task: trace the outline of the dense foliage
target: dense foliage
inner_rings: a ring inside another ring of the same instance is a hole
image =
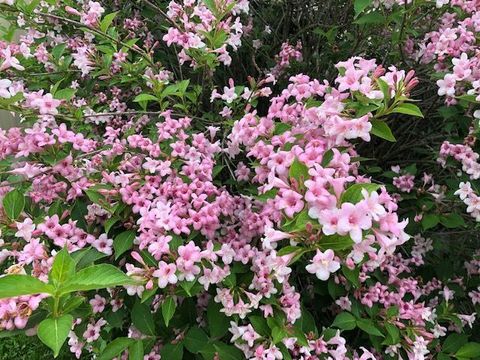
[[[408,359],[480,359],[480,338],[476,316],[480,303],[480,158],[477,141],[480,113],[480,2],[476,0],[270,0],[97,1],[49,0],[0,0],[2,24],[0,47],[0,108],[18,116],[21,127],[0,130],[0,338],[20,335],[36,336],[58,356],[72,358],[168,360],[189,359],[225,360]]]

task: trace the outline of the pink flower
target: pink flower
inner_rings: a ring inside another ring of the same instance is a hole
[[[438,96],[442,96],[446,95],[451,97],[455,95],[456,76],[452,74],[446,74],[444,78],[444,79],[439,80],[438,79],[437,84],[439,88],[438,91]]]
[[[318,248],[316,254],[310,264],[306,266],[306,270],[310,273],[315,274],[319,279],[325,281],[329,279],[330,273],[333,273],[340,269],[340,263],[334,259],[335,256],[333,251],[330,249],[326,250],[323,254]]]
[[[155,242],[151,243],[148,247],[148,251],[156,260],[160,260],[161,256],[164,254],[168,254],[169,252],[169,243],[172,239],[172,236],[159,236],[156,240]]]
[[[53,98],[52,94],[47,93],[49,94],[46,94],[41,97],[35,99],[31,101],[31,106],[38,109],[40,113],[45,115],[47,114],[51,115],[55,115],[59,113],[58,112],[57,108],[61,103],[61,101]]]
[[[169,284],[176,284],[178,280],[178,279],[175,273],[176,273],[176,265],[172,263],[170,264],[165,263],[167,262],[161,261],[158,265],[159,269],[154,271],[153,276],[158,278],[158,284],[159,288],[164,288]]]
[[[103,312],[104,309],[106,304],[106,299],[97,294],[96,294],[94,298],[89,301],[89,302],[92,307],[93,314],[94,313],[99,313]]]
[[[369,230],[372,226],[372,220],[365,208],[360,204],[355,205],[350,203],[344,203],[340,210],[338,223],[337,227],[339,235],[344,235],[349,234],[352,239],[355,243],[361,242],[363,237],[362,230]]]
[[[337,233],[338,222],[340,218],[340,210],[336,208],[329,210],[323,210],[317,214],[314,210],[315,208],[309,210],[309,215],[313,218],[318,218],[319,222],[322,226],[322,232],[328,236]]]
[[[201,257],[201,249],[191,240],[187,245],[183,245],[178,248],[178,252],[179,256],[176,262],[177,264],[177,268],[180,273],[178,278],[181,280],[193,281],[195,279],[195,275],[199,274],[201,269],[195,263],[200,261]]]
[[[0,67],[0,71],[3,71],[7,69],[12,67],[16,69],[21,71],[25,69],[20,63],[18,59],[12,56],[11,52],[10,47],[8,47],[0,53],[3,55],[4,60],[1,66]]]
[[[303,198],[300,194],[292,190],[283,190],[283,188],[280,192],[280,198],[277,202],[277,207],[284,210],[286,215],[291,218],[295,215],[294,214],[299,212],[303,209],[304,205]]]
[[[26,218],[23,222],[16,222],[17,230],[15,234],[16,237],[19,237],[24,239],[28,241],[31,240],[33,231],[35,230],[35,224],[33,224],[33,222],[30,218]]]
[[[1,79],[0,82],[0,97],[5,98],[9,98],[14,95],[14,94],[11,87],[12,83],[10,80],[6,79]]]
[[[19,260],[28,264],[32,263],[35,260],[39,259],[43,259],[47,257],[43,244],[39,242],[41,241],[38,239],[31,239],[29,243],[25,246],[19,256]]]
[[[113,240],[108,238],[107,234],[103,234],[93,241],[92,246],[96,248],[97,250],[106,254],[107,255],[112,255],[112,252]]]
[[[101,318],[94,324],[88,324],[83,336],[88,344],[95,341],[100,337],[100,333],[101,329],[107,322],[102,318]]]

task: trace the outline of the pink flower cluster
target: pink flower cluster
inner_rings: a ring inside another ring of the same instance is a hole
[[[249,0],[243,0],[235,2],[230,0],[225,0],[213,2],[215,9],[208,7],[203,1],[188,0],[184,0],[182,5],[174,1],[170,2],[166,15],[174,24],[163,37],[163,41],[169,46],[173,44],[178,45],[181,49],[178,55],[181,63],[190,62],[192,66],[196,67],[198,60],[195,51],[200,51],[204,53],[214,54],[217,60],[227,66],[231,64],[232,60],[229,52],[231,47],[235,52],[241,44],[241,38],[247,30],[245,26],[241,23],[240,14],[249,12]],[[222,36],[226,37],[220,42],[205,34],[212,34],[217,37]],[[218,14],[225,14],[219,19]]]

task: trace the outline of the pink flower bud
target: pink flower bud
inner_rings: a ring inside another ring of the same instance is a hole
[[[66,12],[73,15],[80,16],[81,16],[81,13],[77,10],[69,6],[66,6],[65,9]]]

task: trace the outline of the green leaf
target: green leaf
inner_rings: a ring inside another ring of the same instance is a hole
[[[215,0],[203,0],[204,3],[211,12],[215,15],[217,14],[217,9],[216,5]]]
[[[272,334],[272,341],[275,345],[276,344],[280,342],[285,338],[286,338],[288,334],[286,332],[283,328],[276,326],[272,328],[271,336]]]
[[[376,81],[379,88],[382,92],[384,96],[384,101],[387,105],[390,102],[391,98],[391,91],[390,87],[386,81],[380,78],[377,78]]]
[[[386,322],[384,325],[386,330],[387,330],[388,336],[388,338],[384,341],[386,341],[388,345],[392,345],[397,344],[400,342],[400,332],[398,328],[396,326]]]
[[[74,296],[72,297],[66,301],[62,307],[62,312],[67,313],[69,313],[76,309],[81,305],[84,303],[85,299],[84,297],[78,296]]]
[[[264,317],[252,315],[248,317],[248,318],[254,329],[258,334],[262,336],[267,337],[270,335],[270,330],[268,326],[267,322]]]
[[[356,321],[355,317],[351,314],[347,312],[343,312],[339,314],[338,314],[332,324],[332,327],[336,327],[342,330],[351,330],[355,328],[356,326]]]
[[[203,350],[208,343],[209,340],[208,337],[203,330],[197,327],[192,327],[187,333],[185,337],[184,344],[186,349],[190,352],[196,354]]]
[[[61,293],[64,294],[77,291],[86,291],[105,288],[126,285],[138,285],[137,282],[125,274],[115,266],[108,264],[101,264],[95,265],[83,269],[79,271],[61,287]]]
[[[162,305],[161,309],[165,324],[168,327],[170,321],[174,315],[176,308],[176,303],[172,296],[168,296]]]
[[[104,223],[104,225],[105,233],[108,234],[113,225],[119,221],[120,219],[120,218],[116,216],[112,216],[111,218],[107,219]]]
[[[469,342],[471,343],[467,343],[460,348],[456,353],[456,357],[474,358],[478,358],[480,355],[480,343],[479,343]]]
[[[144,351],[143,342],[140,340],[136,340],[129,348],[129,360],[143,360],[144,358]]]
[[[345,266],[342,266],[342,272],[346,278],[355,288],[359,288],[360,286],[359,274],[360,268],[356,267],[352,270]]]
[[[70,314],[66,314],[58,318],[52,319],[53,318],[48,318],[42,321],[39,325],[37,330],[37,334],[40,340],[51,349],[53,350],[55,359],[57,357],[62,346],[67,338],[72,326],[73,322],[73,318]]]
[[[76,92],[76,89],[68,88],[64,88],[66,89],[62,89],[55,92],[54,97],[55,99],[66,100],[71,100],[74,96]]]
[[[160,354],[162,359],[175,360],[182,360],[183,358],[183,344],[180,342],[176,344],[167,343],[160,351]]]
[[[375,119],[370,120],[370,121],[372,125],[371,133],[376,136],[391,142],[396,142],[396,139],[388,125],[383,121]]]
[[[118,12],[113,12],[115,13],[112,13],[105,15],[100,24],[100,28],[102,32],[106,32],[112,23]]]
[[[150,94],[138,94],[133,101],[135,102],[152,101],[156,101],[160,100],[156,97]]]
[[[56,254],[53,264],[52,268],[49,274],[49,279],[57,286],[65,282],[75,274],[75,263],[73,259],[68,252],[66,248],[64,248]]]
[[[49,294],[53,294],[54,289],[50,284],[46,284],[34,277],[27,275],[6,275],[1,277],[0,278],[0,299],[26,295],[39,294],[44,293]]]
[[[454,213],[453,213],[443,216],[443,214],[440,218],[440,223],[444,226],[448,228],[455,228],[462,227],[466,226],[465,222],[463,218],[460,214]]]
[[[371,5],[372,1],[373,0],[355,0],[354,5],[355,17],[356,17],[361,13],[368,7]]]
[[[357,320],[357,326],[362,330],[367,333],[371,335],[382,337],[384,337],[384,336],[381,331],[377,328],[371,319],[361,319]]]
[[[108,343],[108,344],[97,360],[110,360],[119,356],[123,352],[131,345],[133,344],[135,340],[131,338],[123,337],[119,337]]]
[[[13,190],[7,193],[3,199],[3,207],[5,212],[9,219],[14,220],[18,218],[18,217],[24,209],[25,205],[25,198],[23,194],[18,190]]]
[[[303,248],[302,248],[298,246],[285,246],[278,251],[276,255],[278,256],[282,256],[286,255],[300,251],[302,251]]]
[[[457,351],[464,345],[468,342],[468,338],[465,334],[461,334],[453,333],[453,334],[449,335],[444,342],[442,347],[442,351],[446,353],[454,353]]]
[[[132,322],[135,327],[141,332],[146,335],[154,336],[156,334],[154,320],[151,312],[149,306],[146,305],[137,300],[134,305],[131,314]]]
[[[286,132],[287,131],[291,130],[292,126],[289,124],[281,122],[277,122],[279,123],[275,123],[274,134],[275,135],[280,135]]]
[[[207,320],[208,320],[210,336],[216,338],[220,338],[224,336],[228,332],[229,324],[229,319],[224,313],[220,312],[222,306],[211,300],[207,309]]]
[[[105,197],[97,191],[92,189],[91,189],[84,190],[85,193],[92,202],[101,206],[104,204],[107,204]]]
[[[352,239],[348,236],[343,236],[336,234],[335,235],[327,236],[322,236],[319,243],[320,248],[324,250],[329,249],[331,249],[335,251],[338,251],[350,248],[354,243]]]
[[[309,179],[308,168],[308,167],[297,159],[295,159],[290,167],[289,172],[289,177],[293,178],[300,182],[301,181],[302,182],[308,179]]]
[[[365,189],[369,194],[380,189],[381,185],[373,183],[361,183],[352,185],[342,194],[341,199],[342,203],[348,202],[349,203],[355,204],[359,202],[364,199],[362,192]]]
[[[373,11],[369,13],[362,16],[357,19],[354,23],[360,25],[381,24],[385,23],[385,18],[381,12],[379,11]]]
[[[434,214],[425,214],[423,217],[421,222],[422,224],[423,229],[426,230],[433,228],[436,226],[437,226],[440,221],[440,217],[438,215]]]
[[[115,252],[115,259],[117,259],[124,253],[132,248],[134,239],[135,239],[136,235],[137,234],[133,231],[129,230],[130,231],[125,231],[116,236],[114,240],[113,245]]]
[[[323,155],[321,165],[323,167],[327,167],[330,163],[334,156],[334,153],[332,149],[328,149]]]
[[[259,200],[263,202],[267,201],[267,200],[275,198],[278,193],[278,189],[272,189],[262,194],[255,196],[255,199]],[[256,188],[255,190],[257,190]]]
[[[410,115],[423,118],[424,117],[420,109],[417,105],[410,103],[404,103],[400,105],[393,109],[392,113],[398,113]]]
[[[234,346],[229,345],[222,343],[215,343],[214,346],[218,353],[220,359],[223,360],[244,360],[245,358],[243,354],[239,349]]]
[[[96,261],[103,258],[107,256],[106,254],[100,252],[93,247],[89,247],[77,251],[71,254],[70,254],[75,261],[77,270],[79,270],[91,265]]]
[[[66,48],[67,44],[66,43],[62,43],[57,45],[52,49],[51,53],[54,59],[59,60],[60,58],[63,54]]]

